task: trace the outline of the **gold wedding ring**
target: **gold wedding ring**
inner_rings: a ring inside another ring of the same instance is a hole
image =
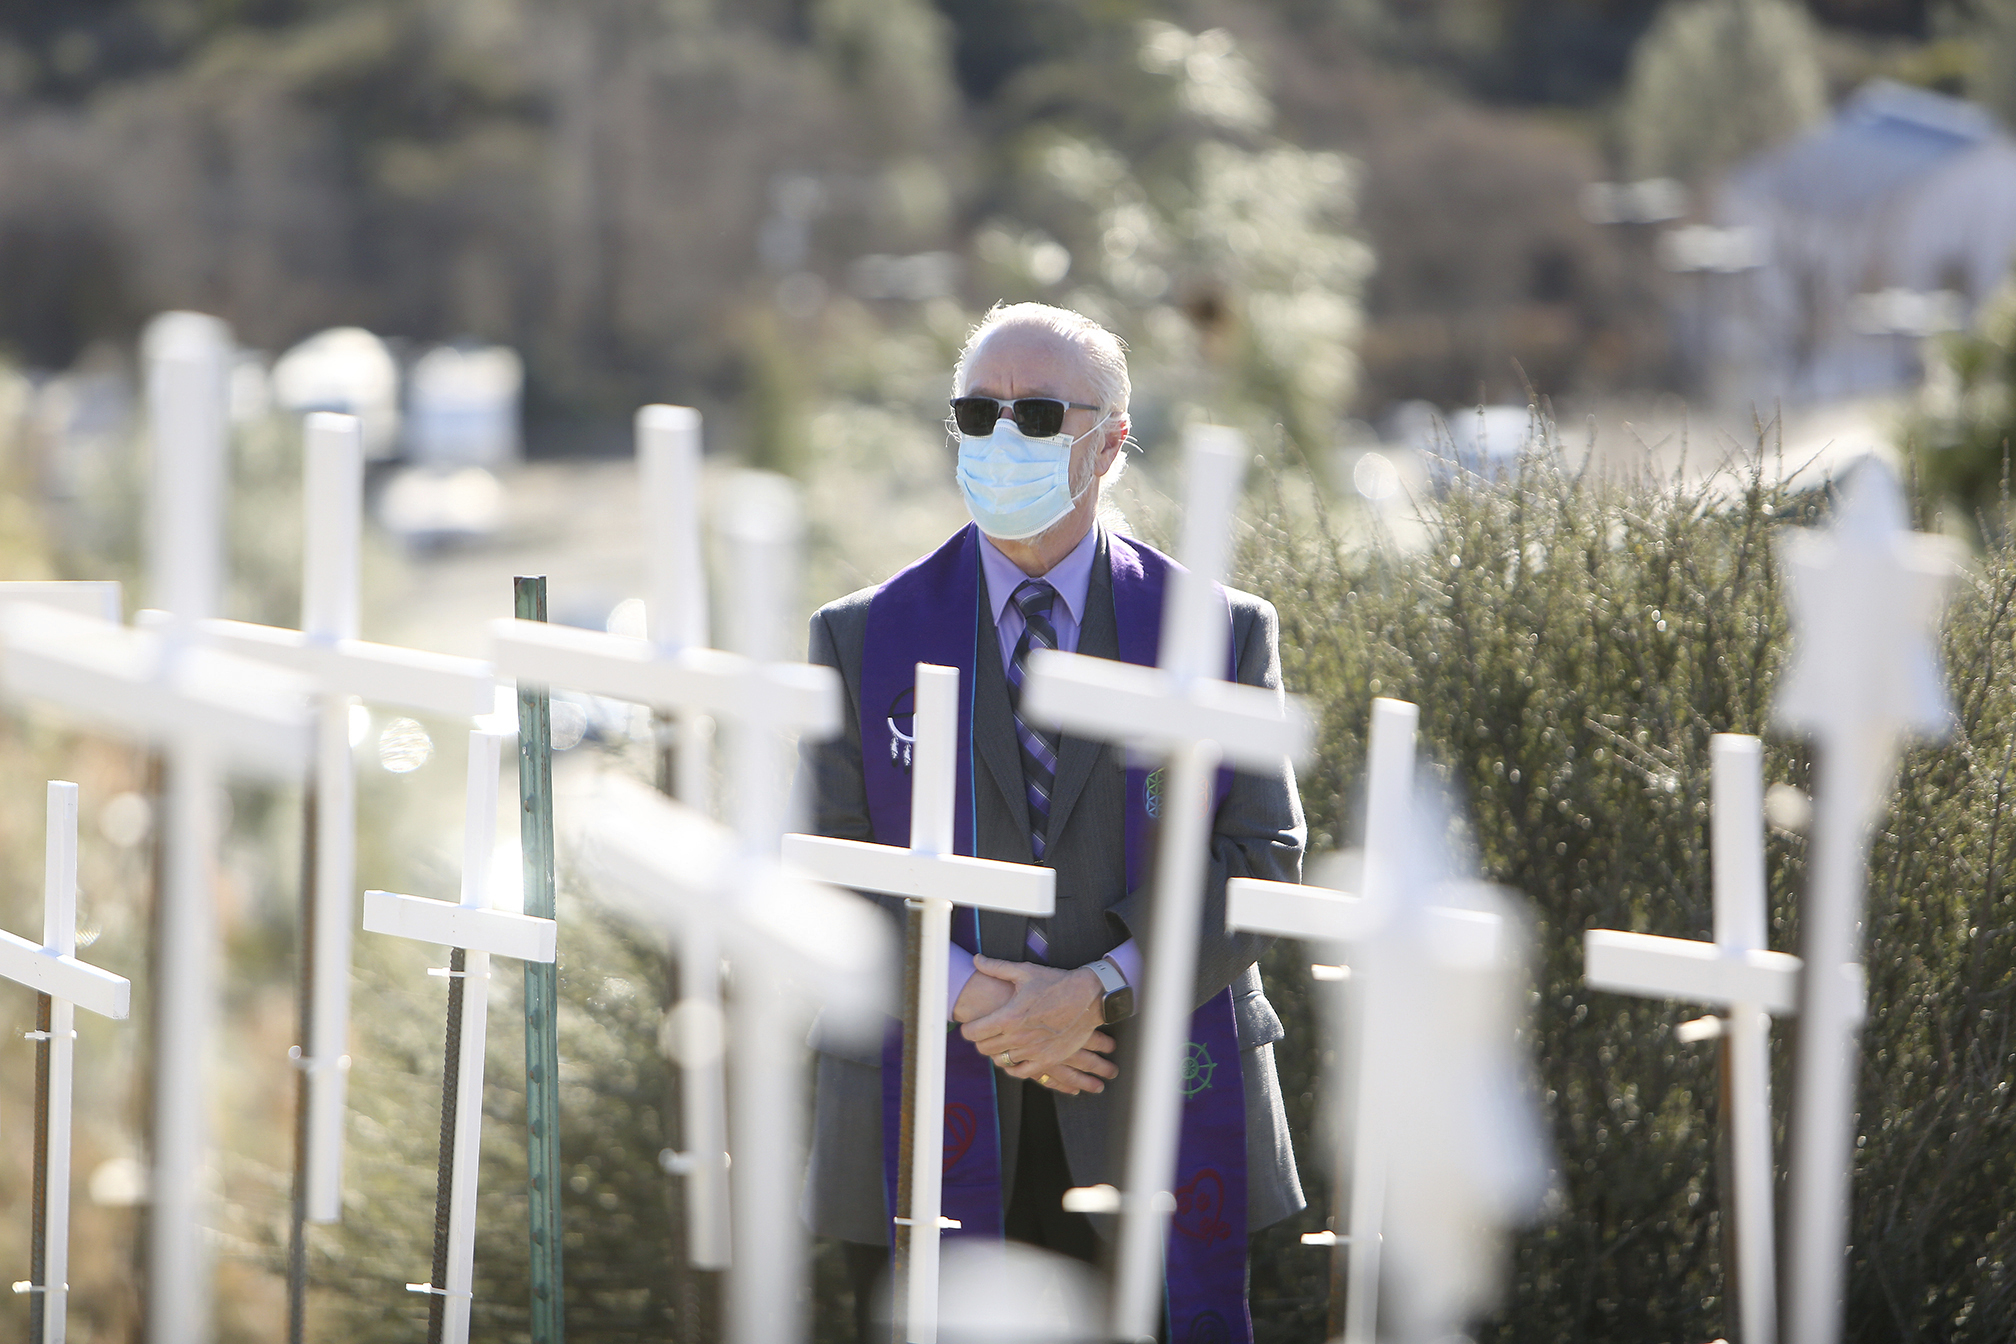
[[[1039,1076],[1039,1084],[1047,1085],[1050,1081],[1050,1076],[1046,1074]]]
[[[1004,1050],[998,1061],[1005,1068],[1011,1068],[1015,1065],[1012,1056],[1012,1052]]]

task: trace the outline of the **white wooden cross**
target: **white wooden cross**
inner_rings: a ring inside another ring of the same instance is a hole
[[[1586,980],[1591,987],[1645,997],[1677,997],[1726,1009],[1718,1031],[1729,1039],[1735,1206],[1732,1212],[1737,1254],[1736,1285],[1743,1344],[1773,1344],[1777,1334],[1769,1066],[1769,1022],[1796,1009],[1800,959],[1768,950],[1763,829],[1763,743],[1752,735],[1718,734],[1711,737],[1711,811],[1714,942],[1705,943],[1609,930],[1589,930],[1585,935]]]
[[[1852,468],[1830,528],[1786,537],[1784,558],[1795,645],[1774,705],[1773,726],[1780,732],[1813,740],[1819,750],[1807,890],[1800,911],[1802,960],[1820,966],[1858,963],[1870,833],[1890,790],[1902,739],[1942,737],[1951,727],[1951,714],[1937,647],[1937,629],[1952,565],[1934,540],[1910,532],[1904,496],[1890,467],[1872,455]],[[1856,983],[1837,975],[1812,975],[1800,983],[1801,1032],[1795,1059],[1790,1154],[1786,1333],[1791,1344],[1834,1344],[1842,1332],[1860,1004]]]
[[[1353,891],[1244,878],[1227,881],[1228,928],[1313,942],[1350,967],[1340,1064],[1340,1115],[1348,1116],[1350,1202],[1345,1236],[1319,1234],[1304,1239],[1311,1245],[1347,1245],[1347,1284],[1344,1339],[1350,1344],[1375,1344],[1392,1135],[1388,1117],[1404,1070],[1389,1049],[1395,1002],[1387,950],[1410,895],[1407,879],[1416,862],[1409,849],[1414,844],[1415,745],[1419,707],[1393,698],[1374,699],[1368,736],[1365,843]],[[1488,910],[1432,903],[1425,913],[1433,938],[1463,963],[1487,964],[1500,954],[1503,919]],[[1459,894],[1446,887],[1430,893],[1430,901]]]
[[[899,962],[885,917],[857,896],[822,885],[771,858],[750,855],[739,836],[640,783],[612,775],[570,813],[566,838],[597,894],[642,926],[678,938],[703,925],[726,956],[734,974],[728,1037],[733,1052],[734,1262],[729,1270],[728,1337],[733,1344],[800,1344],[805,1334],[800,1292],[807,1271],[806,1233],[796,1205],[804,1147],[803,1037],[815,1011],[823,1007],[822,1029],[843,1038],[878,1042],[887,1010],[886,987]]]
[[[166,810],[156,950],[153,1139],[147,1265],[147,1335],[152,1344],[196,1344],[210,1337],[211,1284],[207,1246],[208,1058],[216,1011],[216,930],[212,875],[220,829],[217,803],[223,766],[278,780],[299,779],[310,758],[309,682],[295,674],[198,645],[195,628],[214,611],[220,568],[230,335],[222,321],[194,313],[169,313],[151,322],[144,340],[153,438],[149,541],[152,596],[168,614],[160,628],[140,631],[26,602],[0,610],[0,680],[10,698],[46,701],[87,720],[164,746]]]
[[[1391,1313],[1394,1339],[1422,1344],[1456,1335],[1491,1305],[1501,1284],[1504,1232],[1537,1214],[1546,1188],[1546,1145],[1521,1029],[1530,996],[1530,936],[1515,901],[1503,888],[1454,876],[1438,859],[1446,824],[1436,825],[1432,795],[1414,799],[1413,841],[1405,855],[1389,916],[1364,950],[1366,1016],[1375,1024],[1359,1074],[1360,1118],[1372,1126],[1386,1163],[1381,1317]]]
[[[1186,435],[1187,497],[1180,570],[1170,576],[1157,667],[1149,668],[1052,650],[1033,655],[1023,699],[1025,713],[1052,727],[1169,756],[1155,870],[1155,919],[1146,950],[1137,1081],[1121,1215],[1112,1330],[1121,1339],[1152,1337],[1160,1321],[1167,1216],[1173,1208],[1182,1082],[1216,771],[1221,764],[1268,769],[1305,753],[1310,734],[1306,713],[1277,691],[1224,681],[1230,629],[1224,604],[1213,587],[1223,569],[1247,454],[1243,437],[1228,428],[1199,426]]]
[[[695,809],[707,806],[708,737],[715,722],[726,721],[734,731],[733,771],[741,826],[751,845],[775,852],[782,812],[777,734],[791,731],[828,737],[839,730],[838,679],[828,668],[773,660],[783,575],[775,544],[744,547],[738,563],[738,615],[763,646],[743,655],[704,647],[706,614],[700,557],[697,415],[680,407],[645,407],[638,417],[645,518],[651,534],[648,640],[522,620],[493,622],[493,653],[500,674],[528,682],[580,690],[675,712],[682,725],[680,797]],[[725,1269],[732,1255],[726,1147],[726,1091],[719,1050],[680,1049],[685,1151],[674,1160],[688,1181],[689,1257],[696,1268]],[[720,998],[720,954],[708,926],[696,924],[680,940],[681,1023],[691,1026],[716,1018]],[[767,530],[794,525],[796,501],[750,474],[738,482],[733,508]]]
[[[29,1037],[38,1041],[38,1070],[46,1080],[38,1128],[37,1178],[43,1189],[40,1234],[34,1246],[35,1277],[14,1285],[16,1291],[41,1295],[33,1316],[41,1321],[31,1344],[61,1344],[66,1337],[71,1121],[75,1006],[115,1019],[126,1019],[130,1008],[130,982],[79,960],[76,956],[77,784],[51,780],[47,787],[43,940],[40,946],[0,929],[0,977],[32,987],[38,994],[38,1025]]]
[[[359,640],[359,541],[362,523],[363,450],[360,421],[348,415],[314,412],[304,423],[304,566],[301,631],[213,618],[200,623],[200,635],[217,646],[312,677],[319,694],[313,791],[314,863],[304,940],[313,953],[307,966],[308,1036],[296,1049],[305,1085],[305,1216],[310,1222],[332,1223],[340,1217],[355,880],[355,776],[349,717],[351,696],[458,719],[488,713],[494,706],[494,675],[484,662]]]
[[[914,1059],[908,1182],[909,1206],[892,1212],[908,1229],[904,1322],[906,1344],[937,1344],[938,1297],[945,1092],[944,1023],[949,1020],[949,948],[954,904],[1046,919],[1054,910],[1055,869],[958,856],[954,851],[959,680],[958,669],[919,663],[916,668],[911,837],[909,849],[803,834],[785,836],[784,860],[836,886],[906,897],[922,914],[916,1002],[906,1014],[906,1058]]]
[[[453,1057],[444,1057],[444,1105],[453,1122],[443,1126],[443,1148],[437,1200],[447,1211],[445,1240],[436,1240],[434,1277],[424,1283],[408,1283],[409,1291],[433,1294],[447,1344],[467,1344],[472,1296],[490,958],[493,954],[550,963],[556,958],[557,922],[495,907],[491,871],[495,842],[501,745],[509,735],[474,729],[470,732],[461,895],[459,904],[374,890],[365,893],[364,929],[451,948],[451,965],[442,973],[449,978],[448,1039],[457,1043]]]
[[[793,486],[781,478],[745,471],[732,485],[722,526],[729,542],[739,653],[687,647],[670,654],[643,640],[522,621],[493,622],[493,647],[500,672],[525,681],[591,690],[620,699],[707,715],[731,728],[737,859],[695,887],[697,856],[673,848],[655,856],[654,864],[680,870],[670,874],[634,869],[618,882],[627,889],[682,891],[709,908],[658,919],[658,927],[713,939],[735,964],[737,979],[730,1018],[737,1054],[729,1112],[747,1161],[738,1165],[732,1191],[732,1256],[729,1301],[729,1332],[737,1344],[796,1344],[801,1310],[794,1292],[777,1290],[802,1278],[804,1248],[795,1214],[794,1164],[801,1145],[796,1046],[792,1033],[799,1003],[771,963],[776,951],[752,953],[780,935],[771,916],[793,909],[794,893],[811,884],[774,878],[785,813],[782,761],[786,734],[832,737],[841,727],[841,686],[830,667],[777,661],[802,524]],[[876,962],[883,928],[848,941]],[[600,824],[592,852],[628,852]],[[716,906],[730,900],[746,918],[725,925]]]

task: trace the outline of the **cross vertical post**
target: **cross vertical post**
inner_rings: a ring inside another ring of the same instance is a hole
[[[916,898],[920,918],[916,1000],[906,1006],[914,1016],[906,1055],[912,1072],[908,1162],[909,1200],[902,1214],[910,1220],[904,1312],[909,1344],[937,1344],[937,1288],[942,1196],[945,1060],[939,1037],[949,1016],[947,975],[953,901],[940,897]],[[913,755],[911,850],[930,855],[954,854],[959,676],[957,670],[919,665],[916,678],[914,730],[918,739]]]
[[[157,926],[154,1028],[155,1059],[148,1273],[149,1338],[156,1344],[193,1344],[210,1334],[210,1261],[200,1229],[206,1220],[202,1182],[209,1154],[207,1045],[215,1028],[217,931],[209,867],[222,834],[216,803],[221,783],[214,755],[204,743],[190,739],[164,757],[165,818]],[[168,659],[193,636],[194,623],[212,614],[218,584],[226,437],[225,413],[229,339],[221,323],[202,319],[150,327],[148,392],[153,416],[150,548],[155,602],[170,612]]]
[[[555,963],[528,960],[524,967],[525,1046],[527,1061],[527,1126],[531,1256],[529,1273],[534,1344],[560,1344],[564,1337],[564,1298],[558,1105],[557,970]],[[549,688],[542,684],[521,682],[518,691],[518,772],[525,911],[530,916],[551,920],[557,917],[555,878]],[[548,618],[545,576],[516,578],[514,608],[517,619],[543,622]]]
[[[1785,566],[1794,632],[1793,655],[1772,710],[1776,729],[1812,739],[1818,748],[1818,773],[1807,888],[1800,912],[1802,960],[1817,969],[1858,963],[1870,836],[1893,782],[1901,741],[1906,737],[1935,738],[1951,730],[1951,711],[1937,652],[1936,630],[1952,565],[1932,540],[1910,532],[1904,495],[1890,467],[1871,455],[1853,467],[1831,526],[1786,538]],[[1790,1150],[1786,1335],[1791,1344],[1834,1344],[1842,1330],[1853,1158],[1854,1096],[1862,1007],[1856,981],[1834,973],[1801,977]]]
[[[825,837],[790,835],[784,841],[785,860],[836,886],[905,897],[918,935],[907,981],[915,984],[905,1006],[905,1141],[899,1145],[898,1246],[908,1246],[896,1303],[906,1344],[937,1344],[940,1231],[949,1224],[942,1216],[945,1104],[945,1024],[949,1019],[949,955],[953,907],[957,904],[1042,918],[1054,913],[1055,869],[958,856],[955,849],[956,770],[958,750],[959,670],[920,663],[916,667],[910,848],[906,849]]]
[[[300,1344],[306,1334],[307,1222],[332,1220],[340,1206],[343,1119],[349,1059],[347,1054],[354,873],[355,789],[347,696],[324,694],[316,707],[316,761],[306,794],[299,1001],[299,1072],[296,1093],[296,1151],[289,1254],[289,1341]],[[362,438],[355,418],[317,413],[304,424],[304,568],[301,630],[312,639],[331,644],[358,634],[358,536],[362,506]]]
[[[729,1073],[729,1110],[738,1150],[748,1157],[733,1182],[732,1252],[737,1271],[729,1282],[729,1337],[733,1344],[794,1344],[804,1333],[797,1288],[805,1280],[806,1238],[782,1226],[796,1217],[797,1162],[804,1149],[800,1037],[788,987],[768,957],[746,955],[735,962],[736,979],[729,1007],[730,1037],[737,1051],[737,1067]],[[792,596],[802,524],[797,497],[783,479],[749,472],[740,479],[723,518],[732,569],[739,583],[734,634],[737,653],[758,667],[775,661],[780,650],[779,636]],[[732,725],[734,809],[742,863],[753,868],[775,864],[783,827],[780,757],[782,735],[774,718],[749,716]],[[739,896],[752,904],[766,899],[755,890]]]
[[[1163,825],[1158,838],[1156,916],[1147,947],[1138,1088],[1131,1128],[1114,1301],[1115,1321],[1122,1339],[1153,1336],[1159,1305],[1167,1212],[1148,1198],[1173,1184],[1181,1115],[1177,1107],[1195,971],[1197,922],[1202,907],[1212,784],[1223,753],[1219,742],[1202,737],[1175,745],[1166,774]],[[1212,585],[1222,572],[1230,521],[1244,472],[1244,443],[1233,436],[1212,440],[1193,437],[1187,459],[1190,474],[1182,556],[1188,567],[1171,585],[1161,662],[1180,682],[1221,676],[1229,633],[1214,600]]]
[[[13,1287],[29,1294],[31,1344],[62,1344],[66,1337],[74,1022],[75,1005],[121,1020],[130,1010],[130,986],[126,980],[76,960],[76,906],[77,784],[50,780],[47,790],[42,944],[38,945],[0,930],[0,975],[37,990],[37,1028],[27,1035],[35,1041],[37,1073],[30,1279]]]
[[[1270,690],[1225,683],[1229,620],[1214,585],[1222,572],[1247,455],[1243,437],[1226,428],[1193,427],[1186,440],[1187,489],[1181,560],[1167,590],[1158,668],[1149,669],[1046,649],[1033,655],[1023,701],[1025,715],[1086,737],[1124,742],[1168,756],[1155,866],[1154,922],[1147,939],[1137,1070],[1121,1215],[1111,1332],[1125,1341],[1154,1336],[1161,1314],[1164,1244],[1178,1149],[1183,1068],[1196,959],[1215,774],[1221,763],[1274,765],[1305,750],[1307,720]]]
[[[1730,1130],[1734,1172],[1738,1307],[1743,1344],[1775,1344],[1777,1319],[1768,1013],[1757,1003],[1732,1004],[1725,1023],[1733,1116]],[[1767,950],[1767,900],[1763,843],[1763,755],[1761,739],[1735,733],[1711,736],[1711,813],[1715,940],[1721,952],[1741,954]]]
[[[675,656],[683,649],[708,646],[708,610],[700,521],[701,416],[688,407],[653,405],[639,409],[635,428],[647,541],[649,588],[646,610],[648,635],[662,656]],[[681,1050],[680,1117],[688,1263],[696,1270],[721,1270],[730,1262],[725,1081],[721,1053],[689,1040]],[[710,1021],[721,1012],[720,950],[708,930],[695,926],[679,939],[675,960],[681,1026],[693,1032],[704,1015]],[[703,814],[712,811],[712,717],[690,708],[674,718],[676,745],[672,769],[663,773],[674,797]]]
[[[1355,958],[1345,994],[1348,1010],[1345,1026],[1352,1040],[1344,1072],[1347,1113],[1353,1117],[1345,1333],[1346,1344],[1376,1344],[1378,1295],[1386,1180],[1386,1145],[1365,1083],[1384,1074],[1371,1059],[1384,1046],[1371,1013],[1372,986],[1381,969],[1366,958]],[[1362,895],[1375,918],[1397,905],[1404,862],[1402,848],[1411,836],[1418,706],[1398,699],[1375,698],[1368,738],[1368,771]]]
[[[448,1004],[443,1074],[443,1103],[432,1275],[427,1283],[407,1283],[408,1291],[430,1294],[429,1344],[467,1344],[471,1311],[490,963],[492,954],[519,957],[531,964],[551,964],[557,927],[552,920],[493,908],[492,866],[503,735],[477,730],[470,732],[460,904],[378,891],[366,892],[364,923],[366,930],[450,946],[451,954],[447,975]]]
[[[313,860],[303,894],[302,1051],[298,1105],[305,1114],[297,1175],[301,1220],[331,1222],[340,1209],[343,1120],[348,1068],[347,1046],[353,914],[355,786],[347,695],[323,694],[316,709],[316,757],[311,787]],[[363,471],[360,425],[354,417],[314,414],[305,423],[303,633],[316,642],[331,644],[358,636],[358,563]]]

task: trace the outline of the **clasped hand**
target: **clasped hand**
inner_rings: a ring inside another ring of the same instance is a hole
[[[1033,1078],[1066,1095],[1103,1092],[1104,1080],[1117,1077],[1118,1068],[1108,1057],[1116,1043],[1101,1030],[1103,989],[1097,976],[1083,968],[1068,970],[974,955],[975,973],[960,995],[951,1015],[963,1025],[960,1033],[1013,1078]]]

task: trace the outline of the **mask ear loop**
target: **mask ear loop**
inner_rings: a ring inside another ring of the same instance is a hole
[[[1106,412],[1096,424],[1083,433],[1071,439],[1067,452],[1075,451],[1075,446],[1085,438],[1099,431],[1118,411],[1117,407]],[[1084,496],[1095,488],[1102,477],[1100,473],[1091,473],[1083,487],[1073,490],[1070,496],[1071,507],[1075,507]],[[1070,484],[1067,474],[1067,486]]]

